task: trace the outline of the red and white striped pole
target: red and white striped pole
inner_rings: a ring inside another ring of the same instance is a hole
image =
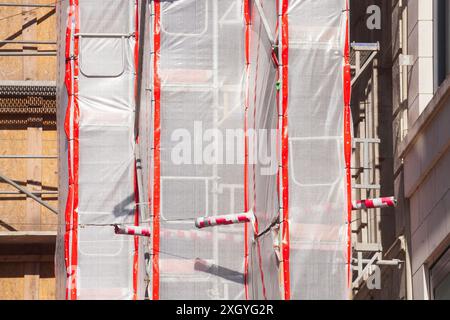
[[[197,218],[195,222],[195,226],[200,229],[208,227],[211,227],[223,225],[228,225],[245,223],[249,222],[253,222],[255,219],[253,212],[246,213],[232,214],[227,215],[207,217],[203,217]]]
[[[150,237],[150,228],[135,226],[114,225],[115,230],[115,234],[130,235],[137,236]]]
[[[352,202],[352,210],[374,209],[375,208],[384,208],[395,207],[397,204],[397,200],[393,197],[385,197],[383,198],[369,199],[365,200],[355,201]]]

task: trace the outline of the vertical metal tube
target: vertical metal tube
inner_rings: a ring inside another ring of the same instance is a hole
[[[220,92],[219,91],[218,61],[219,51],[219,23],[218,0],[213,0],[212,3],[213,7],[212,12],[213,15],[212,20],[213,46],[213,91],[213,122],[214,130],[219,130],[218,126],[219,122],[219,105],[220,101],[219,96]],[[213,178],[212,182],[213,200],[213,206],[212,211],[214,216],[218,215],[219,211],[218,202],[218,164],[216,163],[218,159],[217,159],[213,166]],[[219,229],[213,229],[213,258],[216,264],[219,262]],[[215,284],[215,293],[219,298],[219,287],[220,281],[218,277],[216,277]]]

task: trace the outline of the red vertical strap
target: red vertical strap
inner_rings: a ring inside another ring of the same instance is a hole
[[[133,300],[138,300],[138,272],[139,250],[139,237],[135,235],[134,240],[134,247],[133,264],[132,268],[133,272]],[[139,211],[138,207],[139,199],[139,187],[137,183],[137,173],[136,160],[134,166],[134,192],[135,198],[134,221],[134,225],[139,227]],[[135,146],[138,147],[138,145]]]
[[[349,5],[348,0],[346,1],[345,22],[345,35],[344,58],[344,89],[343,87],[344,95],[344,145],[345,159],[346,173],[347,217],[347,278],[348,286],[350,289],[352,280],[351,267],[351,237],[352,203],[352,192],[351,169],[352,140],[351,131],[351,110],[350,106],[351,96],[351,76],[350,57],[349,34]]]
[[[245,150],[244,171],[244,212],[249,212],[248,189],[248,165],[249,167],[248,158],[248,120],[249,98],[249,85],[250,63],[250,25],[249,4],[249,0],[243,0],[244,15],[245,23],[245,63],[246,81],[245,85],[246,89],[245,95],[244,128],[244,135],[245,139],[244,146]],[[249,239],[249,228],[247,223],[244,226],[244,285],[245,299],[249,300],[248,276],[249,268],[249,247],[248,243]]]
[[[288,69],[289,58],[288,60],[289,43],[288,20],[288,0],[282,0],[281,17],[281,60],[282,70],[281,74],[282,82],[282,100],[281,113],[282,119],[281,138],[281,159],[282,165],[281,174],[282,183],[281,190],[283,213],[281,229],[282,235],[281,234],[282,266],[283,277],[284,297],[285,300],[290,300],[290,271],[289,260],[290,252],[289,219],[289,183],[288,168],[289,164],[288,159],[289,151],[288,128],[288,90],[289,86]]]
[[[71,130],[70,113],[71,113],[73,102],[72,104],[73,94],[72,85],[73,81],[72,76],[73,61],[71,59],[72,31],[72,18],[73,14],[72,5],[70,2],[67,20],[65,44],[65,57],[66,61],[65,66],[65,85],[68,97],[68,104],[66,108],[66,112],[64,126],[65,133],[68,140],[70,142]],[[67,280],[70,280],[70,270],[69,270],[71,263],[70,246],[71,242],[71,218],[73,210],[73,190],[71,170],[71,151],[69,147],[68,154],[68,180],[69,186],[65,210],[65,223],[64,246],[64,257],[67,276],[66,274]],[[65,298],[69,300],[70,285],[70,281],[68,281],[66,283],[66,291]]]
[[[78,96],[79,58],[79,36],[74,38],[74,74],[74,114],[73,118],[74,138],[73,140],[74,150],[73,160],[74,164],[74,198],[72,240],[72,262],[74,275],[72,285],[71,300],[77,300],[77,282],[78,274],[77,276],[78,260],[78,204],[79,196],[78,192],[79,162],[79,119],[80,113],[79,109]],[[74,0],[75,6],[75,33],[79,33],[80,28],[79,21],[79,5],[78,0]]]
[[[78,181],[79,155],[79,117],[78,94],[78,59],[79,55],[78,42],[78,37],[74,36],[79,30],[78,0],[70,0],[69,7],[68,21],[66,33],[66,48],[65,52],[66,64],[66,68],[65,83],[68,95],[68,107],[67,105],[64,127],[66,136],[68,140],[68,175],[69,185],[65,211],[65,222],[66,226],[65,239],[65,258],[67,274],[66,295],[67,300],[77,300],[77,271],[78,257],[77,253],[78,247]]]
[[[139,54],[139,1],[137,0],[135,2],[135,37],[134,56],[135,78],[134,84],[135,100],[136,104],[139,98],[137,89],[138,85],[138,76]],[[139,269],[138,271],[139,251],[139,237],[135,235],[134,240],[134,245],[133,268],[133,300],[138,300],[138,277]],[[137,172],[136,161],[135,159],[134,168],[134,183],[135,203],[134,222],[135,226],[139,226],[139,187],[137,181]],[[139,136],[136,136],[135,147],[139,149]]]
[[[153,43],[154,47],[153,74],[153,87],[154,109],[154,155],[153,153],[154,160],[153,195],[153,236],[152,240],[153,244],[152,267],[152,284],[153,288],[152,293],[152,298],[155,300],[159,300],[159,261],[160,239],[160,167],[161,163],[160,154],[160,139],[161,135],[160,116],[161,83],[159,76],[160,38],[161,40],[160,29],[160,18],[161,11],[160,4],[160,0],[154,0],[154,5]]]

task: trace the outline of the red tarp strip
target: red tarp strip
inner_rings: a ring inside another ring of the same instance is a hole
[[[78,0],[71,0],[69,6],[68,23],[66,33],[66,49],[65,53],[66,63],[66,69],[65,82],[69,100],[67,108],[64,126],[66,135],[68,140],[68,171],[69,187],[65,213],[66,230],[65,237],[65,258],[67,274],[66,295],[66,299],[77,300],[77,265],[78,257],[77,253],[78,219],[78,179],[79,157],[79,117],[78,94],[78,62],[79,53],[78,44],[78,37],[74,37],[74,41],[72,41],[73,35],[79,31]],[[73,45],[73,57],[71,57],[71,51]],[[75,29],[72,28],[72,24],[75,24]]]
[[[289,39],[288,26],[288,17],[287,13],[288,7],[288,0],[282,0],[281,17],[282,26],[281,27],[281,53],[282,57],[281,61],[282,67],[282,104],[281,108],[282,114],[282,126],[281,131],[282,139],[281,143],[282,179],[282,190],[281,190],[283,210],[283,220],[281,228],[282,236],[281,246],[283,263],[282,262],[283,272],[284,300],[290,300],[290,278],[289,257],[290,253],[289,242],[289,195],[288,156],[289,152],[288,129],[288,61],[289,63],[288,56],[289,48],[288,43]]]
[[[248,185],[248,148],[249,150],[248,141],[248,120],[249,98],[249,84],[250,62],[250,23],[249,0],[243,0],[245,24],[245,39],[246,83],[244,120],[244,135],[245,139],[244,146],[245,150],[244,171],[244,211],[249,212]],[[249,268],[249,248],[248,244],[249,238],[249,228],[248,224],[245,224],[244,229],[244,283],[245,299],[249,300],[248,276]]]
[[[154,47],[153,76],[154,106],[154,170],[153,193],[153,244],[152,269],[153,289],[152,298],[159,301],[159,261],[160,239],[160,166],[161,162],[160,155],[160,139],[161,135],[160,120],[160,108],[161,86],[159,75],[160,38],[160,14],[161,10],[160,5],[160,0],[154,0],[154,10],[153,41]]]
[[[351,200],[352,192],[351,169],[352,139],[351,134],[351,111],[350,107],[351,87],[350,51],[349,44],[349,20],[348,15],[349,9],[348,0],[346,2],[345,24],[346,31],[344,53],[344,131],[344,149],[345,155],[347,195],[347,249],[347,280],[349,288],[351,287],[352,274],[351,273],[351,230],[352,208],[352,198]]]

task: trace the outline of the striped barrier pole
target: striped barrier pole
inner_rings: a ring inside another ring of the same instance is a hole
[[[225,225],[240,224],[242,223],[253,222],[255,219],[253,212],[246,213],[232,214],[227,215],[207,217],[203,217],[197,218],[195,222],[195,226],[200,229],[204,228]]]
[[[150,237],[150,228],[134,226],[133,226],[114,225],[115,233],[115,234],[128,235],[139,236]]]
[[[377,208],[385,208],[396,207],[397,203],[397,200],[393,197],[384,197],[382,198],[370,199],[357,201],[353,201],[352,204],[352,210],[374,209]]]

